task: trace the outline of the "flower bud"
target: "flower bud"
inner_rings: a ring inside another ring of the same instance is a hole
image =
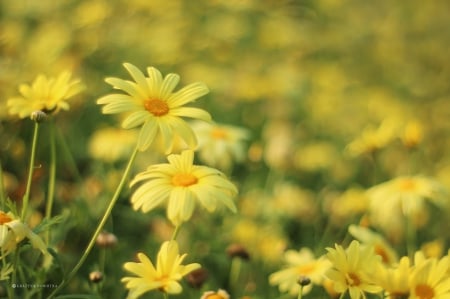
[[[36,123],[40,123],[46,120],[48,116],[47,115],[44,111],[39,110],[37,111],[32,112],[30,116],[31,120],[35,121]]]
[[[226,250],[227,253],[231,258],[238,257],[244,260],[249,260],[250,258],[250,256],[247,250],[242,245],[238,244],[235,243],[228,246]]]
[[[94,271],[89,274],[89,280],[94,283],[98,283],[102,281],[103,280],[103,276],[102,272],[98,271]]]
[[[117,244],[118,240],[116,236],[114,234],[104,231],[99,234],[96,240],[96,243],[99,247],[106,248],[114,247]]]

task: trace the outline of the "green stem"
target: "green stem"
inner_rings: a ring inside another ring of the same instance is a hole
[[[229,282],[230,287],[233,292],[234,292],[237,290],[237,286],[239,279],[241,268],[241,262],[242,264],[241,258],[237,257],[233,257],[231,261],[230,273]]]
[[[45,219],[50,220],[52,214],[52,210],[54,198],[55,185],[56,171],[56,158],[55,135],[55,128],[52,122],[50,130],[50,166],[49,173],[48,192],[46,204]],[[47,230],[46,234],[45,239],[47,246],[48,246],[50,239],[50,230]]]
[[[412,220],[409,215],[405,215],[406,237],[406,243],[407,253],[410,259],[413,259],[416,248],[416,231]]]
[[[38,122],[34,122],[34,128],[32,144],[31,152],[30,157],[29,170],[26,188],[25,195],[24,193],[23,200],[21,217],[21,221],[24,222],[26,216],[26,212],[28,207],[29,200],[33,174],[34,168],[36,150],[38,137],[39,129],[39,124]]]
[[[163,297],[164,299],[168,299],[169,297],[168,293],[164,292],[163,293]]]
[[[3,169],[0,160],[0,206],[1,204],[0,209],[3,210],[5,209],[6,201],[6,194],[4,186],[4,182]]]
[[[126,168],[123,174],[120,182],[107,208],[90,241],[83,254],[77,263],[72,270],[68,275],[66,279],[64,279],[58,287],[52,292],[48,298],[49,299],[55,296],[58,292],[64,288],[67,284],[75,275],[81,267],[87,258],[95,243],[98,236],[102,230],[108,219],[117,201],[122,190],[129,175],[134,161],[138,152],[137,146],[130,158]]]
[[[181,225],[177,225],[174,230],[172,234],[171,241],[177,240],[176,239],[180,230]]]
[[[341,293],[340,297],[339,298],[339,299],[343,299],[345,295],[345,292]]]
[[[298,298],[296,299],[302,299],[303,287],[304,286],[300,286],[299,295],[298,293]]]

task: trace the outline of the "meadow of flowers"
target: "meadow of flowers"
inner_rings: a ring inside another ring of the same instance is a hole
[[[327,298],[450,299],[450,138],[450,59],[449,1],[267,0],[132,0],[0,1],[0,298],[35,298],[86,299],[113,298],[252,299]]]

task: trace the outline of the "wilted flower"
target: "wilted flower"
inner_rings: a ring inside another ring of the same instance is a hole
[[[130,262],[124,263],[124,268],[128,271],[138,276],[136,277],[125,277],[121,280],[126,284],[126,288],[130,290],[127,298],[132,299],[137,298],[148,291],[157,290],[171,294],[177,294],[182,292],[182,287],[179,282],[181,278],[196,269],[200,268],[200,264],[194,263],[186,265],[181,265],[187,254],[180,255],[178,245],[176,241],[167,241],[162,244],[157,256],[156,268],[149,258],[143,253],[138,254],[139,263]]]
[[[32,231],[27,225],[23,223],[14,215],[10,212],[6,213],[4,211],[0,211],[0,242],[1,256],[7,255],[12,252],[21,241],[27,237],[30,241],[32,246],[40,250],[44,255],[48,254],[46,246],[42,239]]]

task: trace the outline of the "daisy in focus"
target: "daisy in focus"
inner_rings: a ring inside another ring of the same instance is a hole
[[[286,251],[284,258],[285,261],[288,266],[284,269],[274,273],[269,276],[269,281],[271,285],[279,285],[279,290],[282,292],[288,292],[292,295],[297,295],[299,292],[301,287],[298,282],[300,277],[306,277],[311,280],[312,283],[316,285],[321,285],[322,283],[325,272],[331,267],[331,263],[324,256],[317,259],[309,248],[303,248],[298,251],[290,250]],[[303,294],[307,294],[312,288],[312,284],[303,287]]]
[[[412,271],[412,267],[410,265],[410,261],[408,257],[405,256],[400,259],[399,264],[390,266],[381,263],[376,271],[376,277],[375,279],[379,285],[383,288],[386,298],[389,299],[408,298],[410,289],[409,284],[410,276]]]
[[[141,210],[145,213],[153,209],[168,199],[167,215],[169,219],[176,227],[190,219],[194,210],[196,200],[210,212],[214,212],[219,201],[232,211],[236,213],[236,207],[233,201],[233,197],[237,194],[237,189],[225,176],[222,172],[212,168],[193,164],[194,152],[190,150],[185,150],[180,155],[174,154],[168,156],[169,163],[153,165],[147,168],[147,170],[139,174],[132,180],[131,185],[132,186],[139,182],[145,181],[142,185],[137,188],[131,197],[131,202],[135,210]]]
[[[14,215],[10,212],[6,213],[0,210],[0,248],[1,252],[0,257],[6,256],[7,255],[16,249],[18,243],[19,243],[27,237],[33,247],[40,250],[46,256],[48,252],[45,244],[41,238],[33,232],[31,230],[27,225],[23,223]]]
[[[434,258],[425,260],[414,268],[410,280],[410,295],[409,299],[446,299],[450,298],[450,276],[448,270],[450,265],[448,256],[447,256],[439,260]]]
[[[374,269],[379,266],[380,261],[380,257],[375,254],[373,248],[368,246],[362,247],[358,241],[355,240],[351,242],[348,248],[344,250],[342,246],[336,244],[334,248],[327,248],[327,256],[332,264],[332,268],[327,271],[326,276],[328,278],[333,282],[335,291],[339,293],[349,292],[351,299],[355,299],[366,298],[365,293],[378,293],[382,291],[381,287],[375,284],[373,274]]]
[[[71,80],[71,73],[67,72],[63,72],[56,78],[48,78],[44,75],[40,75],[33,81],[32,85],[23,84],[19,86],[19,90],[22,96],[10,98],[7,102],[8,112],[12,115],[18,115],[19,118],[23,118],[30,117],[33,112],[38,111],[43,111],[46,113],[56,113],[60,110],[69,110],[70,106],[67,100],[80,92],[85,88],[79,79]]]
[[[122,128],[129,129],[141,126],[138,141],[138,150],[145,151],[159,135],[162,139],[167,154],[172,151],[174,135],[179,135],[192,150],[197,146],[197,139],[192,129],[181,117],[186,117],[208,121],[212,120],[209,113],[199,108],[185,107],[183,106],[210,92],[205,84],[198,82],[190,84],[175,92],[173,92],[180,79],[179,75],[170,73],[165,78],[155,67],[147,67],[148,78],[138,68],[131,64],[125,62],[124,66],[128,71],[135,82],[114,78],[107,78],[106,82],[115,88],[123,91],[127,94],[110,94],[98,99],[97,104],[104,105],[102,109],[103,114],[129,113],[122,123]]]
[[[128,299],[134,299],[151,290],[158,290],[170,294],[178,294],[182,292],[182,287],[179,281],[187,274],[201,267],[199,263],[193,263],[186,265],[181,265],[187,254],[180,255],[178,245],[176,241],[167,241],[162,244],[157,256],[156,268],[146,255],[142,253],[138,254],[139,262],[128,262],[124,264],[124,268],[128,271],[138,276],[136,277],[126,277],[122,278],[122,282],[124,282],[127,289],[129,289]]]
[[[199,145],[199,158],[205,163],[223,170],[229,170],[232,166],[234,162],[242,162],[245,158],[245,152],[244,141],[248,139],[250,135],[249,131],[239,127],[214,123],[198,122],[192,122],[192,127],[198,139]]]

